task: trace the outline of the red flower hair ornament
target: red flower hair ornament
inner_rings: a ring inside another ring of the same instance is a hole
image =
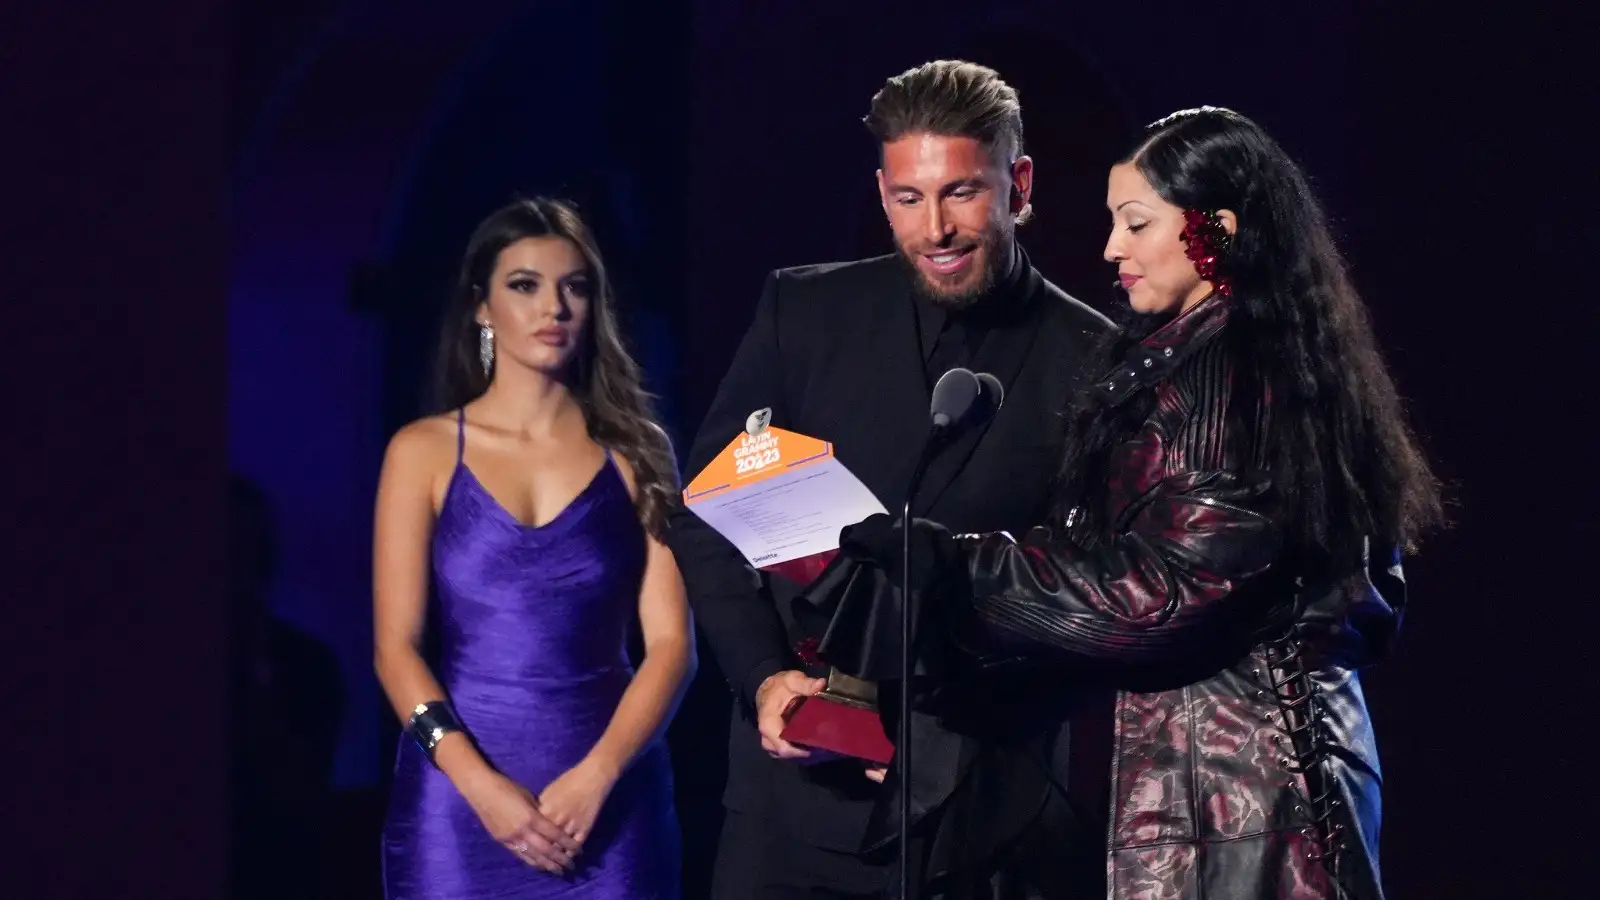
[[[1186,243],[1185,253],[1202,279],[1211,282],[1217,291],[1225,296],[1232,296],[1232,282],[1222,271],[1222,260],[1231,245],[1231,235],[1227,232],[1218,216],[1213,212],[1189,209],[1184,211],[1185,227],[1180,234],[1180,239]]]

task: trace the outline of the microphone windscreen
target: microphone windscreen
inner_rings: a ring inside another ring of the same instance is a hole
[[[948,371],[940,378],[933,389],[930,410],[934,425],[944,427],[960,420],[970,409],[981,393],[980,383],[974,373],[964,368],[956,368]]]
[[[990,373],[984,372],[976,375],[982,390],[982,395],[987,406],[992,410],[997,411],[1003,404],[1005,390],[997,377]]]

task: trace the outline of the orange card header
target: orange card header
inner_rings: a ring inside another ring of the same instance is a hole
[[[830,443],[775,427],[766,427],[755,435],[741,433],[694,478],[683,492],[685,502],[690,504],[725,491],[750,485],[801,466],[832,457],[833,449]]]

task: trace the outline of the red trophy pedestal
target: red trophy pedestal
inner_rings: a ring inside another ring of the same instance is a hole
[[[785,713],[786,724],[781,736],[791,743],[808,748],[824,750],[886,766],[894,757],[894,746],[884,730],[876,704],[876,685],[830,668],[825,689],[816,695],[796,699]],[[836,549],[761,568],[802,585],[810,584],[837,555]]]
[[[875,702],[875,685],[830,670],[827,687],[819,694],[796,699],[786,716],[786,724],[781,736],[790,743],[809,748],[820,749],[886,766],[893,759],[895,747],[885,732]],[[860,694],[868,694],[871,699],[861,699]]]

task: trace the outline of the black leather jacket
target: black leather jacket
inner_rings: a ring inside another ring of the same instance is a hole
[[[1042,658],[1109,668],[1117,682],[1107,868],[1111,900],[1382,898],[1377,854],[1381,779],[1376,748],[1357,671],[1387,654],[1405,602],[1398,556],[1371,554],[1320,574],[1296,565],[1283,551],[1268,477],[1228,458],[1223,437],[1229,368],[1220,334],[1227,317],[1227,299],[1214,296],[1146,339],[1097,389],[1114,393],[1154,387],[1157,402],[1140,433],[1115,456],[1108,510],[1115,537],[1109,544],[1088,552],[1042,528],[1017,539],[1002,533],[947,538],[945,580],[967,578],[954,642],[975,659]],[[846,603],[832,624],[863,611]]]

